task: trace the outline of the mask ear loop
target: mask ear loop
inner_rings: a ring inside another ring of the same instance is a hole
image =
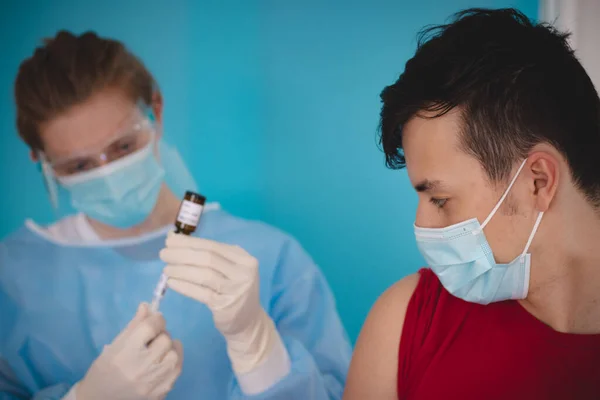
[[[478,233],[482,231],[492,218],[495,214],[506,198],[510,192],[510,190],[516,181],[526,163],[527,159],[525,159],[520,166],[515,174],[506,190],[502,196],[488,216],[485,220],[481,225],[481,228],[473,233]]]
[[[525,256],[528,251],[530,246],[537,231],[541,222],[544,212],[539,212],[538,216],[535,223],[531,233],[524,249],[521,255],[521,257]]]
[[[522,299],[526,298],[527,294],[529,290],[530,272],[529,265],[525,265],[524,262],[528,251],[541,222],[544,212],[539,212],[538,216],[528,240],[523,251],[519,257],[522,264],[525,269],[525,273],[526,275],[523,287],[523,292],[518,297]]]

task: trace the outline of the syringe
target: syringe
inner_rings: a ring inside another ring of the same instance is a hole
[[[187,191],[181,203],[175,223],[175,233],[189,235],[195,231],[198,225],[206,201],[206,197],[190,191]],[[160,302],[164,296],[168,285],[168,278],[166,275],[162,274],[156,287],[153,294],[153,298],[151,304],[151,308],[152,312],[157,312],[159,308]]]

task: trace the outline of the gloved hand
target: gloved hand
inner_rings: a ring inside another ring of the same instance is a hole
[[[148,304],[142,303],[135,316],[128,325],[114,340],[110,345],[105,346],[102,353],[94,362],[83,379],[77,384],[75,391],[77,400],[151,400],[164,398],[171,389],[181,371],[183,356],[181,343],[177,341],[172,341],[165,329],[165,319],[159,314],[150,312]]]
[[[272,320],[259,303],[259,287],[258,260],[239,247],[170,232],[166,241],[166,248],[161,251],[160,257],[167,265],[163,272],[168,276],[168,287],[183,295],[190,297],[206,305],[212,312],[215,325],[226,340],[229,357],[234,371],[239,375],[251,371],[263,361],[277,342],[281,340]]]

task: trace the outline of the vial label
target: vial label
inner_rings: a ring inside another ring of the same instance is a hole
[[[199,220],[203,209],[203,206],[192,202],[187,200],[183,200],[178,215],[177,220],[187,225],[197,226]]]

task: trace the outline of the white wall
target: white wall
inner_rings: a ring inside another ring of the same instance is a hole
[[[600,93],[600,0],[540,0],[540,19],[552,23],[560,29],[572,32],[571,44],[583,65],[587,71],[595,85],[596,88]]]

